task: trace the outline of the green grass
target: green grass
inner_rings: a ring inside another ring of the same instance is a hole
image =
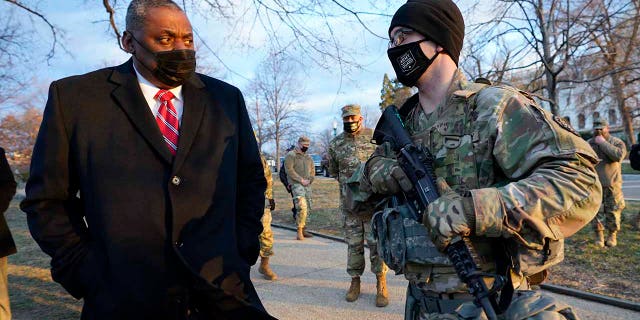
[[[333,179],[316,177],[312,185],[312,208],[311,213],[307,219],[307,229],[337,236],[342,236],[342,217],[339,208],[339,192],[337,180]],[[275,200],[277,205],[276,210],[272,213],[273,221],[280,224],[295,227],[295,222],[292,217],[291,209],[293,205],[290,195],[279,181],[274,181],[273,191]]]
[[[19,253],[9,256],[8,277],[10,297],[13,319],[18,320],[27,320],[52,319],[59,320],[80,318],[81,302],[74,299],[58,284],[52,281],[50,274],[50,258],[42,252],[29,233],[26,222],[26,215],[18,208],[19,202],[14,200],[5,214]]]
[[[634,201],[627,201],[627,206],[623,212],[621,230],[618,234],[618,246],[613,248],[599,248],[594,245],[594,232],[589,224],[566,241],[565,259],[562,264],[551,268],[551,282],[557,284],[592,292],[640,302],[640,298],[637,294],[640,290],[640,274],[639,270],[640,260],[640,231],[632,226],[632,220],[636,218],[640,208],[640,202]]]
[[[640,174],[640,171],[636,170],[635,170],[632,168],[631,168],[630,164],[626,162],[622,162],[621,167],[622,173],[625,174]]]

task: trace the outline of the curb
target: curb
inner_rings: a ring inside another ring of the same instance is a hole
[[[635,302],[602,295],[588,292],[566,287],[550,284],[539,284],[540,288],[552,292],[592,301],[600,303],[614,306],[630,310],[636,311],[640,311],[640,303]]]
[[[313,234],[311,235],[317,236],[321,238],[325,238],[331,240],[346,243],[344,239],[340,237],[325,234],[313,231],[307,230],[306,229],[307,232]],[[272,223],[271,226],[296,232],[298,230],[294,227],[292,227],[275,223]]]
[[[564,295],[614,306],[634,311],[640,311],[640,304],[632,301],[620,299],[602,295],[565,287],[551,284],[540,284],[539,287],[544,290]],[[342,238],[313,231],[306,230],[308,232],[319,237],[339,242],[346,243],[344,239]],[[272,223],[271,226],[292,231],[297,231],[296,228],[280,224]]]

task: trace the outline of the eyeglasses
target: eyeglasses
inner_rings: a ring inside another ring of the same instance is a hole
[[[414,30],[407,28],[401,28],[393,35],[391,37],[388,46],[390,48],[398,46],[402,44],[406,39],[409,35],[416,33]]]

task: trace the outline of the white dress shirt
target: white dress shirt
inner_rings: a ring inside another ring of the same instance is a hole
[[[145,99],[146,100],[154,118],[157,116],[160,104],[159,100],[153,98],[160,89],[154,85],[141,75],[136,68],[134,63],[134,69],[136,73],[138,82]],[[173,93],[174,97],[171,102],[174,106],[176,110],[179,122],[181,125],[183,110],[183,106],[182,85],[168,90]]]

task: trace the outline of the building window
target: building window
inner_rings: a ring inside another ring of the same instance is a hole
[[[612,125],[617,123],[617,115],[615,109],[610,109],[608,110],[609,120],[609,124]]]
[[[580,129],[584,129],[585,127],[585,115],[582,113],[581,112],[578,116],[578,128]]]

